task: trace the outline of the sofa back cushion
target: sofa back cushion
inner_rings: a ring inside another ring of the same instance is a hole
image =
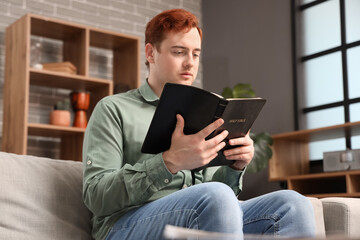
[[[349,237],[352,239],[360,239],[360,198],[330,197],[326,198],[322,198],[321,201],[323,205],[324,212],[325,226],[327,235],[345,236]]]
[[[83,203],[82,196],[82,162],[58,160],[23,155],[19,155],[0,152],[0,207],[1,211],[0,224],[0,235],[2,239],[91,239],[91,214]]]

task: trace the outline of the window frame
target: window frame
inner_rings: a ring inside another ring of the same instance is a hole
[[[349,97],[349,91],[347,53],[348,49],[355,47],[360,46],[360,40],[346,44],[346,21],[345,0],[338,0],[340,5],[339,7],[340,13],[340,27],[341,41],[339,46],[312,54],[303,56],[299,53],[299,47],[303,43],[298,42],[299,20],[301,12],[322,3],[329,1],[330,0],[318,0],[305,4],[300,4],[300,0],[291,0],[291,21],[292,57],[293,77],[294,115],[295,123],[294,121],[295,130],[300,130],[300,120],[302,116],[308,113],[327,109],[335,107],[344,107],[344,123],[350,122],[350,106],[351,104],[360,102],[360,97],[351,99]],[[341,52],[343,95],[344,97],[342,101],[333,102],[316,106],[300,109],[299,102],[299,86],[304,79],[300,77],[299,65],[303,64],[307,61],[336,52]],[[351,149],[351,134],[347,132],[345,138],[346,144],[346,148]]]

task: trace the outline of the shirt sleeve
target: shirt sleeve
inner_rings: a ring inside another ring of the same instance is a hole
[[[243,176],[245,172],[245,169],[240,171],[241,170],[236,170],[228,166],[221,166],[219,167],[211,167],[204,169],[202,173],[204,182],[209,182],[214,181],[221,182],[228,185],[234,192],[237,196],[242,190]]]
[[[150,157],[144,161],[140,161],[134,165],[127,164],[124,160],[123,149],[123,141],[121,117],[116,109],[112,108],[102,101],[100,101],[95,108],[89,121],[84,138],[83,151],[84,179],[83,186],[83,198],[86,205],[96,216],[102,217],[110,215],[116,212],[121,212],[130,207],[142,205],[156,192],[167,186],[171,181],[173,176],[166,167],[161,154],[157,154]]]

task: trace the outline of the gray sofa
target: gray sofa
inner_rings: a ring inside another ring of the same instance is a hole
[[[0,239],[42,239],[46,240],[55,239],[91,239],[91,214],[85,206],[82,200],[82,166],[81,162],[56,160],[31,156],[18,155],[0,152],[0,207],[1,211],[0,224]]]
[[[73,161],[66,161],[0,152],[0,209],[1,214],[0,221],[0,239],[62,239],[91,239],[91,214],[84,205],[82,199],[82,163]],[[322,237],[326,234],[338,234],[356,237],[360,237],[360,199],[350,198],[326,198],[322,199],[310,198],[314,207],[317,225],[317,235]]]

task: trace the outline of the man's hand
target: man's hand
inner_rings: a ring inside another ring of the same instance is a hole
[[[237,138],[236,138],[229,140],[229,144],[233,146],[238,145],[242,145],[238,147],[224,151],[224,153],[225,157],[229,160],[236,160],[234,164],[230,167],[232,167],[237,170],[241,170],[248,165],[251,161],[254,155],[254,150],[253,141],[250,137],[248,132],[245,137]]]
[[[216,136],[208,140],[204,139],[216,129],[222,125],[224,121],[221,118],[215,121],[197,133],[192,135],[185,135],[183,131],[184,127],[184,120],[181,115],[177,114],[177,122],[176,127],[172,135],[171,144],[170,149],[163,153],[163,158],[166,165],[170,172],[175,173],[181,170],[191,170],[206,165],[217,156],[217,152],[225,146],[224,140],[228,134],[228,132],[224,131]]]

